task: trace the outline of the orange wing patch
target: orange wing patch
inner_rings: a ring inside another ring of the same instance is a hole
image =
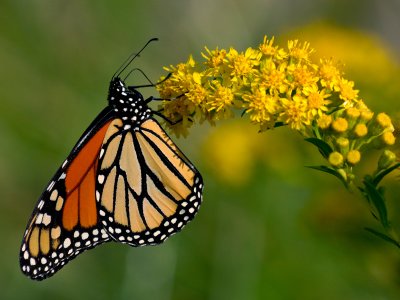
[[[87,228],[93,226],[97,223],[97,214],[95,196],[96,170],[98,159],[98,155],[110,122],[108,122],[91,138],[75,158],[74,160],[68,168],[66,172],[65,186],[66,188],[66,201],[63,209],[62,222],[63,227],[68,230],[72,230],[76,225],[80,224],[83,228]]]

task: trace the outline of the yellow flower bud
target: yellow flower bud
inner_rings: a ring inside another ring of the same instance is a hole
[[[392,127],[392,123],[390,118],[387,114],[383,113],[379,113],[376,117],[376,122],[383,128],[388,128]]]
[[[349,107],[351,108],[346,109],[346,114],[349,118],[353,119],[357,119],[360,115],[360,113],[359,109],[358,109],[354,107]]]
[[[396,156],[392,151],[388,150],[384,150],[379,159],[378,164],[378,168],[381,169],[385,169],[391,166],[395,161],[396,160]]]
[[[368,134],[368,129],[366,125],[361,123],[362,124],[357,124],[354,129],[354,132],[357,137],[363,137]]]
[[[332,121],[332,117],[331,115],[327,115],[323,114],[318,120],[317,123],[318,127],[324,130],[328,128],[329,128],[330,124],[331,126]]]
[[[337,145],[341,148],[344,149],[348,147],[349,145],[349,141],[348,139],[343,137],[339,137],[336,141]]]
[[[395,142],[395,138],[392,132],[385,132],[381,135],[381,139],[383,143],[390,146],[394,144]]]
[[[362,120],[366,121],[366,122],[372,119],[374,114],[373,112],[369,111],[362,111],[360,116]]]
[[[328,160],[331,165],[335,167],[337,167],[343,164],[343,159],[344,161],[343,155],[338,152],[335,151],[330,154]]]
[[[332,127],[336,132],[341,133],[345,132],[348,128],[348,123],[346,119],[341,117],[340,117],[333,121],[332,126]]]
[[[349,151],[346,158],[349,163],[353,165],[357,164],[360,161],[361,157],[361,153],[357,150],[353,150]]]

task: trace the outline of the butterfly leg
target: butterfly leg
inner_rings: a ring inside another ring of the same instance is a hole
[[[171,120],[164,116],[161,112],[163,110],[158,110],[160,111],[153,111],[153,114],[158,116],[165,120],[168,124],[173,126],[174,125],[178,124],[178,123],[182,122],[182,119],[178,119],[180,120],[174,122],[174,121]]]

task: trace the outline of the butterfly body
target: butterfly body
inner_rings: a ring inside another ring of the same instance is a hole
[[[201,204],[203,183],[200,173],[171,140],[152,115],[152,111],[147,105],[148,101],[135,89],[127,87],[120,78],[114,76],[109,86],[108,105],[98,116],[84,133],[40,197],[25,232],[20,253],[21,270],[32,279],[41,280],[51,276],[77,255],[102,243],[113,240],[133,246],[155,245],[164,242],[168,237],[182,229],[196,214]]]

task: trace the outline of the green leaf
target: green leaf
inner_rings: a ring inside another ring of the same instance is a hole
[[[399,248],[400,248],[400,246],[399,242],[398,242],[385,234],[382,233],[371,228],[365,228],[365,230],[369,232],[386,241],[393,244]]]
[[[323,157],[327,159],[329,156],[333,151],[330,145],[328,144],[324,141],[320,139],[316,138],[307,138],[304,140],[318,147],[319,150]]]
[[[391,172],[396,169],[400,167],[400,163],[398,163],[390,167],[379,172],[378,173],[374,178],[372,182],[376,187],[382,179]]]
[[[348,187],[348,186],[347,182],[339,172],[335,169],[326,166],[320,165],[322,166],[307,166],[305,167],[321,171],[332,175],[340,179],[340,181],[344,184],[347,189]]]
[[[377,211],[379,216],[379,219],[384,228],[388,228],[389,227],[389,223],[387,214],[387,210],[384,197],[383,196],[377,189],[375,185],[369,181],[368,180],[364,180],[365,190],[366,197],[370,200]]]

